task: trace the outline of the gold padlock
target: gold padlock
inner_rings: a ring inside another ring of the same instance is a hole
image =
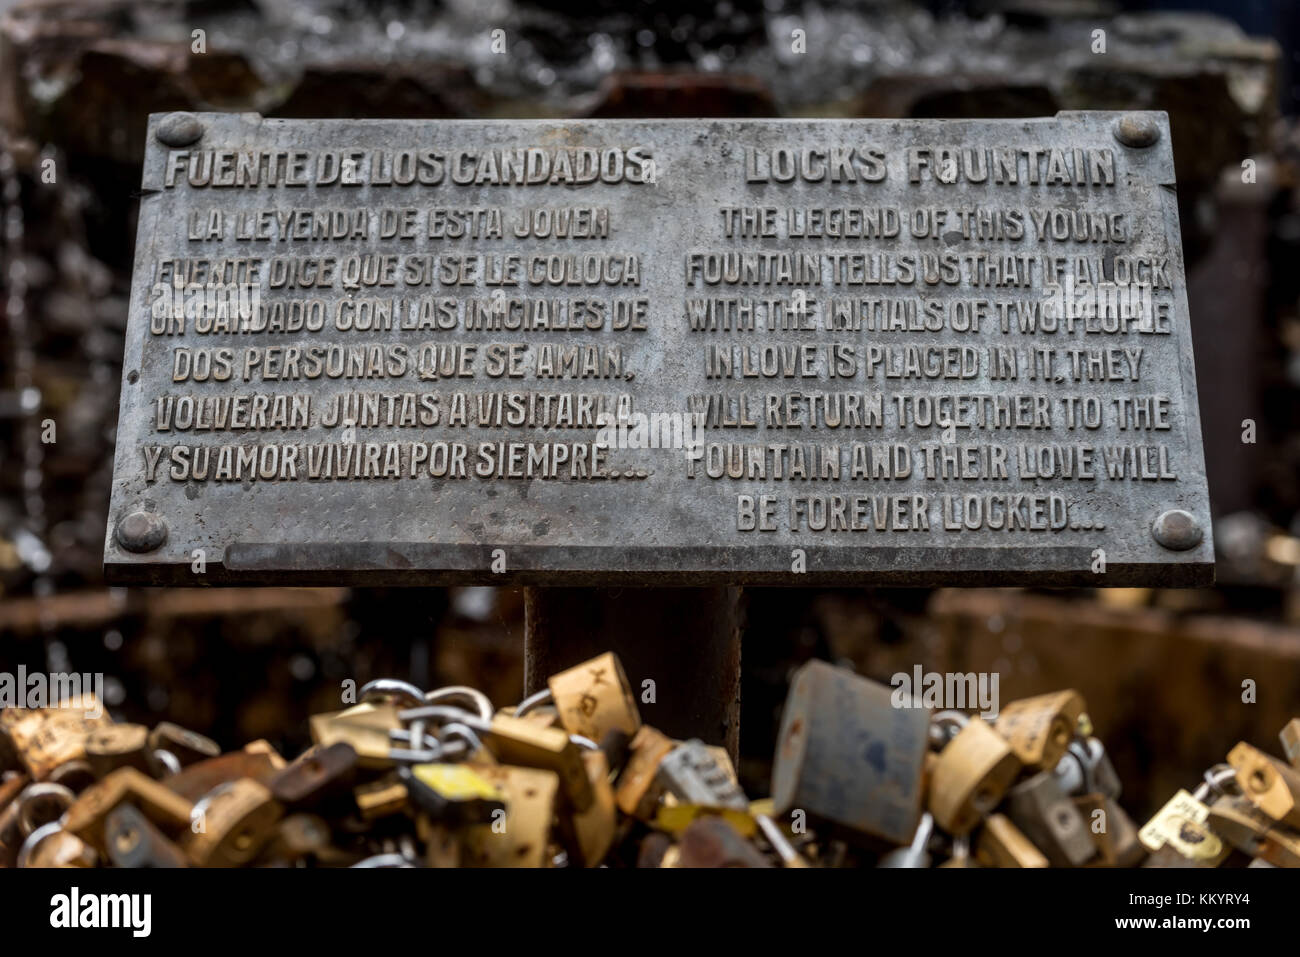
[[[610,730],[620,730],[631,736],[641,727],[641,721],[635,697],[617,655],[609,652],[554,675],[547,681],[562,725],[570,733],[585,737],[598,744]]]
[[[142,772],[149,773],[148,728],[137,724],[114,724],[93,730],[87,735],[85,743],[85,758],[97,776],[102,778],[120,767],[133,767]]]
[[[660,797],[660,791],[657,786],[657,772],[661,762],[676,746],[676,742],[651,726],[643,725],[634,736],[629,746],[629,758],[617,781],[616,802],[619,809],[625,814],[645,820],[653,819]]]
[[[120,804],[130,802],[167,834],[172,835],[183,832],[190,827],[193,806],[190,801],[133,768],[119,768],[80,794],[75,802],[64,814],[63,827],[100,852],[105,853],[104,828],[106,817]]]
[[[1003,708],[995,723],[996,730],[1005,737],[1025,767],[1052,770],[1066,752],[1085,707],[1082,696],[1076,690],[1065,690],[1011,702]]]
[[[1020,771],[1021,763],[1007,741],[976,715],[948,742],[931,766],[927,806],[939,827],[953,835],[966,835],[977,825],[981,817],[995,808]]]
[[[363,820],[370,821],[400,813],[405,809],[408,799],[408,790],[404,782],[393,772],[373,781],[357,786],[353,792],[355,801]]]
[[[340,742],[348,743],[357,753],[359,766],[376,769],[391,768],[395,763],[388,757],[393,747],[389,732],[403,728],[398,716],[399,705],[389,702],[364,702],[341,711],[312,715],[309,719],[309,729],[313,743],[324,746]]]
[[[1180,789],[1139,831],[1139,840],[1152,854],[1152,859],[1147,861],[1147,866],[1160,866],[1171,863],[1192,867],[1218,867],[1232,850],[1208,825],[1208,807],[1186,790]],[[1170,857],[1179,859],[1171,862]]]
[[[476,765],[474,769],[505,795],[506,807],[492,822],[465,827],[461,833],[463,860],[468,867],[549,867],[548,848],[560,785],[559,777],[554,771],[506,765]]]
[[[608,760],[602,751],[582,751],[582,757],[592,788],[593,798],[591,806],[585,811],[560,817],[560,831],[571,860],[585,867],[597,867],[605,857],[613,843],[617,826],[617,810],[613,788],[610,782]]]
[[[579,748],[564,730],[540,726],[523,718],[511,717],[498,714],[494,716],[490,724],[481,727],[485,745],[502,764],[543,769],[555,772],[559,777],[563,793],[576,812],[586,811],[592,805],[593,793]]]
[[[197,867],[236,867],[248,864],[275,835],[276,826],[282,815],[282,808],[266,786],[246,777],[221,786],[195,804],[193,823],[182,844],[182,848]]]
[[[1300,826],[1300,773],[1278,760],[1246,743],[1241,741],[1227,755],[1228,763],[1235,769],[1237,782],[1243,793],[1251,802],[1272,819],[1294,828]]]
[[[86,736],[94,730],[112,723],[97,696],[87,694],[64,702],[58,707],[31,710],[14,718],[7,726],[6,733],[10,744],[22,765],[33,780],[42,781],[57,767],[68,761],[84,759]],[[20,712],[24,709],[9,709]]]
[[[980,831],[977,847],[977,855],[980,863],[987,867],[1008,868],[1045,868],[1049,866],[1047,859],[1029,839],[1004,814],[994,813],[986,818]]]

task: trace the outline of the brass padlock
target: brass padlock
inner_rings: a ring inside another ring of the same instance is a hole
[[[606,733],[618,729],[633,736],[642,724],[634,694],[617,655],[608,652],[574,667],[550,676],[548,684],[561,724],[571,734],[577,734],[599,744]]]
[[[923,763],[928,749],[930,714],[927,708],[895,708],[890,688],[820,661],[809,661],[796,672],[782,716],[772,775],[772,796],[778,817],[801,808],[811,821],[828,825],[846,838],[858,842],[880,840],[897,845],[910,841],[921,815]]]
[[[928,808],[940,828],[952,835],[967,835],[984,815],[993,811],[1020,771],[1021,764],[1008,742],[991,727],[976,716],[971,718],[945,746],[931,766],[928,788]]]
[[[1144,866],[1152,867],[1171,866],[1200,867],[1218,867],[1232,850],[1208,825],[1208,809],[1200,799],[1181,788],[1139,831],[1140,842],[1152,853]]]
[[[177,834],[189,829],[193,803],[133,768],[120,768],[81,793],[63,817],[64,828],[100,852],[105,853],[104,829],[107,816],[120,805],[129,801],[166,833]]]
[[[1235,769],[1237,781],[1244,795],[1264,813],[1274,820],[1295,828],[1300,827],[1300,773],[1286,764],[1242,741],[1230,751],[1227,757],[1228,763]]]
[[[32,710],[7,727],[8,739],[22,765],[34,781],[44,780],[54,768],[68,761],[84,759],[86,737],[94,729],[112,724],[97,697],[88,694],[64,703],[60,707]]]
[[[92,730],[85,738],[85,758],[98,777],[103,777],[121,767],[132,767],[146,774],[150,771],[150,750],[148,744],[149,731],[145,726],[136,724],[114,724]]]
[[[1058,866],[1081,866],[1096,855],[1096,849],[1085,820],[1067,794],[1062,791],[1051,771],[1041,771],[1008,790],[1005,807],[1007,815],[1047,858],[1051,864]]]
[[[182,841],[182,847],[193,864],[199,867],[238,867],[249,863],[273,837],[283,810],[266,786],[251,779],[245,778],[221,785],[194,805],[192,826]]]
[[[409,794],[407,787],[395,770],[376,780],[357,786],[353,791],[354,799],[363,820],[371,821],[403,812],[407,805]]]
[[[1098,855],[1089,865],[1127,868],[1136,866],[1147,853],[1138,838],[1136,825],[1118,803],[1107,794],[1096,792],[1072,798],[1073,803],[1085,820]]]
[[[378,702],[364,702],[341,711],[312,715],[309,719],[309,729],[313,743],[323,746],[341,742],[349,744],[357,754],[360,766],[373,769],[387,769],[395,765],[390,756],[391,745],[390,731],[403,729],[398,716],[399,706],[391,701]]]
[[[488,781],[470,765],[461,764],[429,763],[400,768],[399,775],[406,786],[411,804],[425,814],[431,821],[454,827],[491,822],[495,811],[504,810],[504,797],[501,791]]]
[[[21,849],[16,866],[28,868],[92,868],[99,864],[99,855],[95,850],[57,824],[50,824],[31,834]]]
[[[271,780],[278,772],[271,756],[264,752],[241,750],[194,763],[185,767],[178,773],[165,778],[163,782],[169,789],[192,803],[221,785],[247,777],[265,784]]]
[[[1006,815],[994,812],[984,820],[977,843],[977,856],[982,866],[1000,868],[1049,868],[1048,860],[1029,838],[1024,835]]]
[[[564,730],[540,726],[523,718],[511,717],[497,714],[489,724],[466,723],[477,733],[481,733],[486,746],[502,764],[554,771],[559,777],[563,794],[578,813],[591,807],[593,795],[579,748]]]
[[[1038,769],[1054,769],[1073,739],[1079,719],[1084,710],[1084,700],[1076,690],[1064,690],[1012,702],[1004,707],[996,720],[995,729],[1006,738],[1020,760],[1026,767]]]
[[[104,828],[104,841],[108,857],[117,868],[176,868],[189,866],[189,861],[179,847],[165,835],[137,808],[129,804],[121,804],[107,815]]]
[[[593,797],[592,804],[586,811],[560,816],[560,833],[571,860],[584,867],[596,867],[603,861],[614,841],[618,823],[618,814],[606,756],[603,752],[586,750],[581,754],[592,787]]]
[[[615,793],[617,806],[624,814],[644,820],[653,819],[662,791],[656,784],[656,775],[660,762],[676,747],[676,742],[651,726],[643,725],[633,737],[629,745],[628,759],[617,781]]]
[[[464,866],[475,867],[541,867],[549,865],[548,849],[560,786],[559,777],[555,772],[536,768],[501,765],[492,766],[476,765],[475,770],[505,795],[506,808],[493,822],[466,827],[461,833]]]

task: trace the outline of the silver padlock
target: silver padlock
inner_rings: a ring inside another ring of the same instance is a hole
[[[1112,800],[1117,800],[1121,791],[1121,783],[1101,741],[1095,737],[1080,738],[1076,736],[1054,770],[1057,783],[1066,794],[1076,796],[1092,793],[1099,793]]]

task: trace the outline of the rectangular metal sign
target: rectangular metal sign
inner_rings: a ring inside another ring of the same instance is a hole
[[[506,583],[1200,584],[1212,580],[1213,557],[1168,122],[1162,113],[1066,113],[1038,120],[464,121],[269,120],[252,113],[151,116],[124,366],[105,569],[115,582]]]

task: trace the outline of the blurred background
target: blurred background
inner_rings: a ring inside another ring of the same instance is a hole
[[[1143,818],[1243,738],[1277,754],[1277,730],[1300,709],[1300,290],[1300,4],[1284,0],[1105,2],[1094,0],[973,0],[966,2],[739,0],[408,0],[399,3],[340,0],[71,0],[0,4],[0,284],[0,670],[105,672],[108,705],[119,718],[151,724],[166,718],[213,736],[227,749],[263,736],[290,754],[307,745],[306,715],[338,708],[340,681],[400,676],[423,686],[475,684],[502,706],[520,697],[523,673],[523,597],[518,589],[108,589],[101,571],[146,114],[177,109],[251,111],[282,117],[1018,117],[1078,109],[1161,109],[1171,117],[1220,584],[1209,590],[746,590],[740,771],[751,796],[765,795],[775,728],[791,668],[816,655],[881,679],[919,663],[931,671],[998,671],[1003,702],[1042,691],[1078,687],[1125,785],[1123,804]],[[508,55],[491,52],[491,30],[505,29]],[[793,30],[805,30],[807,54],[791,52]],[[45,419],[56,422],[56,442],[42,441]],[[1105,54],[1093,53],[1096,29],[1105,30]],[[1242,183],[1246,159],[1254,161],[1254,183]],[[207,52],[191,52],[199,29]]]

